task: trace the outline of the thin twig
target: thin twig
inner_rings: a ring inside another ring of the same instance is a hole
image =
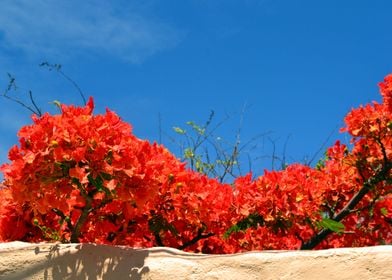
[[[73,85],[73,86],[78,92],[83,101],[83,104],[86,105],[87,103],[85,96],[83,92],[79,86],[71,77],[66,74],[61,70],[62,66],[61,64],[52,64],[46,61],[39,64],[40,67],[48,67],[49,71],[55,70],[57,72],[62,76],[69,82]]]
[[[38,116],[42,116],[42,113],[38,106],[36,104],[32,95],[32,91],[30,89],[29,91],[29,96],[32,103],[34,107],[37,111],[38,112]]]
[[[33,108],[22,101],[14,97],[8,95],[8,93],[13,89],[15,92],[18,88],[16,84],[16,80],[14,76],[13,76],[9,73],[7,73],[9,80],[9,82],[6,89],[3,94],[3,97],[7,99],[20,105],[30,111],[34,114],[38,115],[39,117],[42,116],[41,111],[38,107],[34,101],[31,89],[29,92],[29,96],[31,101],[33,105]]]

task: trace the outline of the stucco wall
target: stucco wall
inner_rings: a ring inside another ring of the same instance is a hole
[[[317,251],[275,251],[253,252],[231,255],[210,255],[190,254],[169,248],[136,249],[88,244],[33,244],[18,242],[0,243],[0,279],[168,279],[323,279],[392,279],[392,246],[382,246],[362,248],[348,248]]]

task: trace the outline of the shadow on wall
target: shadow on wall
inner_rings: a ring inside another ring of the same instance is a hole
[[[65,247],[64,244],[60,247],[59,245],[52,245],[45,248],[38,246],[34,248],[32,254],[35,254],[35,259],[41,260],[36,263],[27,265],[26,269],[19,270],[8,275],[6,279],[36,279],[37,276],[40,279],[137,279],[142,279],[142,275],[151,271],[145,264],[145,260],[149,253],[147,250],[128,248],[125,247],[120,250],[112,246],[97,246],[93,244],[81,244],[74,246]]]

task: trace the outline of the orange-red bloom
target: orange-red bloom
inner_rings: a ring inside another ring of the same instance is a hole
[[[350,111],[345,118],[345,126],[342,130],[353,137],[347,146],[338,141],[327,150],[326,157],[316,168],[295,163],[280,171],[268,171],[254,180],[251,174],[237,178],[231,186],[190,170],[163,146],[139,139],[133,135],[131,126],[110,110],[100,115],[93,115],[94,103],[91,97],[85,107],[61,105],[61,114],[53,115],[33,116],[33,124],[21,128],[18,134],[20,143],[9,150],[10,163],[2,165],[4,180],[0,188],[0,242],[15,240],[33,241],[52,240],[128,245],[136,247],[169,246],[196,252],[213,253],[231,253],[249,250],[274,249],[298,249],[323,229],[333,226],[338,233],[331,234],[315,248],[350,246],[365,246],[392,242],[392,173],[392,75],[388,75],[380,85],[383,103],[374,102]],[[367,193],[339,224],[330,223],[365,186]]]

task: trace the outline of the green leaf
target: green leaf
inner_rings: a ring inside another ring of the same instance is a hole
[[[388,210],[384,207],[380,209],[381,213],[383,216],[387,216],[388,214]]]
[[[108,181],[112,179],[112,175],[108,173],[102,172],[100,174],[103,179]]]
[[[56,106],[61,109],[61,102],[57,100],[53,100],[55,101],[49,102],[55,105]]]
[[[191,121],[189,121],[185,123],[190,126],[197,134],[201,135],[201,136],[205,134],[205,129],[195,123]]]
[[[345,230],[345,225],[340,222],[338,222],[328,218],[324,218],[319,224],[322,228],[328,229],[334,232],[341,233]]]
[[[260,215],[257,213],[254,213],[250,214],[245,218],[239,221],[228,229],[224,234],[223,236],[226,240],[232,233],[234,233],[247,230],[249,228],[257,228],[258,226],[262,226],[264,223],[264,218]]]
[[[175,227],[171,224],[164,218],[160,215],[154,215],[148,222],[149,228],[154,234],[158,234],[162,231],[168,231],[172,233],[174,235],[178,235],[178,232]]]
[[[241,231],[240,227],[236,225],[231,226],[223,235],[223,238],[226,239],[228,239],[232,233],[235,233]]]
[[[105,192],[106,194],[110,194],[110,192],[103,184],[103,180],[100,175],[95,178],[94,179],[90,172],[90,174],[87,177],[89,181],[89,183],[93,185],[99,193],[100,192]]]
[[[173,127],[173,129],[176,133],[184,135],[182,134],[186,134],[186,130],[182,129],[179,127]]]
[[[195,155],[192,149],[190,148],[186,148],[184,151],[184,155],[185,159],[190,159],[195,157]]]

